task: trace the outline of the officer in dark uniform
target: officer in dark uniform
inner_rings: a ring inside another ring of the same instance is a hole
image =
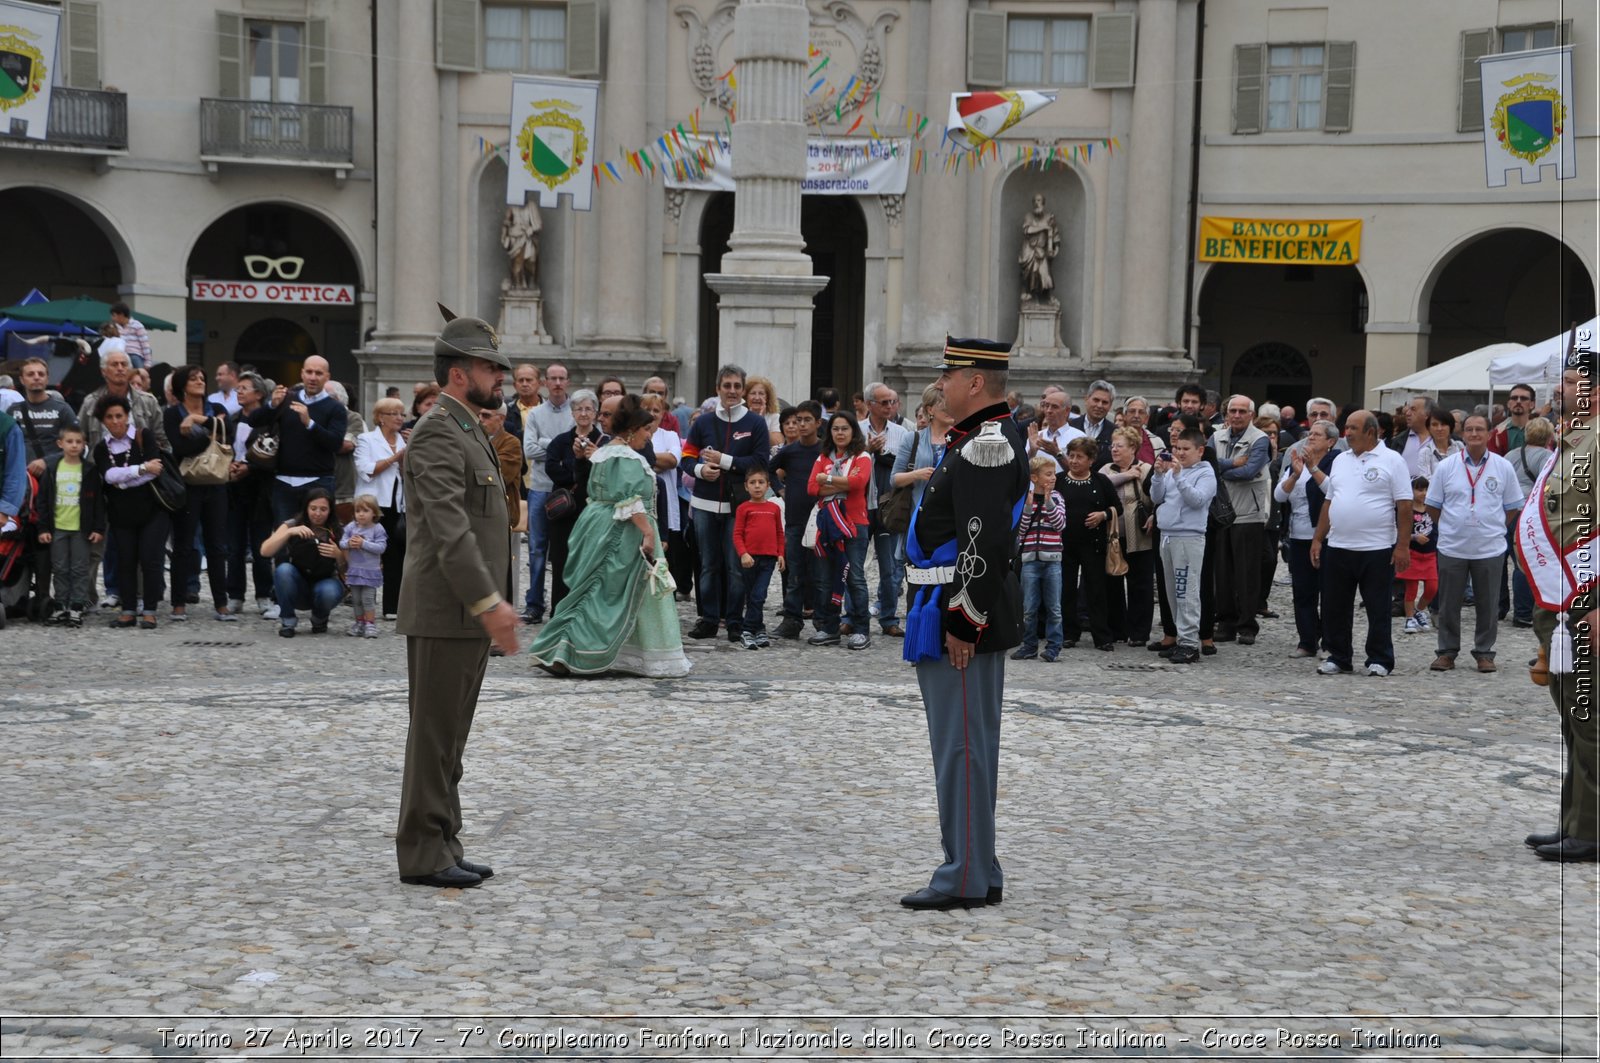
[[[1561,862],[1595,862],[1600,856],[1600,709],[1596,662],[1600,646],[1600,614],[1596,598],[1599,541],[1595,540],[1596,476],[1600,474],[1600,433],[1596,425],[1597,358],[1594,337],[1576,338],[1554,397],[1562,422],[1559,447],[1541,471],[1515,526],[1518,558],[1535,596],[1534,628],[1542,649],[1533,681],[1546,683],[1559,716],[1567,758],[1561,793],[1560,821],[1556,832],[1531,834],[1524,840],[1543,859]]]
[[[995,813],[1005,653],[1021,643],[1020,585],[1013,566],[1014,534],[1029,487],[1026,446],[1005,402],[1010,345],[986,340],[947,338],[939,383],[954,422],[945,452],[912,518],[906,542],[912,595],[903,657],[915,664],[928,720],[945,860],[926,887],[900,899],[906,908],[934,910],[978,907],[1002,901],[1002,869],[995,855]]]

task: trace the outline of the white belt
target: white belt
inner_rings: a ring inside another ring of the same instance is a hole
[[[954,566],[937,566],[928,568],[908,568],[906,574],[907,581],[912,584],[923,585],[941,585],[953,582],[956,575],[956,570]]]

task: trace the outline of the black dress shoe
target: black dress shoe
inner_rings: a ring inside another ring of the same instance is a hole
[[[899,903],[903,906],[916,910],[945,910],[979,908],[991,903],[987,895],[983,898],[953,896],[927,887],[901,898]]]
[[[1176,642],[1166,643],[1160,640],[1152,640],[1146,644],[1146,649],[1152,652],[1159,652],[1170,651],[1173,647],[1177,645]]]
[[[1002,903],[1003,899],[1003,888],[998,886],[993,886],[988,889],[985,900],[986,904],[993,905]]]
[[[1256,636],[1248,634],[1241,634],[1237,636],[1237,643],[1242,646],[1247,646],[1255,644],[1256,640]]]
[[[1531,848],[1537,849],[1542,846],[1559,844],[1565,836],[1561,831],[1544,834],[1530,834],[1524,838],[1524,844]]]
[[[482,876],[463,869],[459,866],[452,866],[428,875],[412,876],[401,876],[402,883],[410,885],[422,885],[440,888],[468,888],[480,885],[483,880]]]
[[[1554,844],[1540,846],[1535,850],[1540,857],[1547,860],[1562,862],[1596,862],[1600,857],[1600,844],[1571,837],[1567,837]]]
[[[481,879],[486,880],[493,877],[494,873],[490,866],[460,859],[455,866],[459,869],[477,876]]]
[[[1200,650],[1201,655],[1206,656],[1213,656],[1217,654],[1217,647],[1213,644],[1202,643]]]
[[[692,639],[705,639],[715,637],[718,625],[716,621],[702,618],[696,621],[687,636]]]

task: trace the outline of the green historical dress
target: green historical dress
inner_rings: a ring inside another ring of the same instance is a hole
[[[685,676],[691,667],[682,646],[672,580],[668,574],[654,515],[656,475],[643,458],[621,442],[614,441],[599,449],[592,459],[587,503],[571,533],[571,550],[563,575],[569,591],[529,648],[533,662],[543,667],[561,664],[571,673],[582,675],[616,672],[651,677]],[[656,533],[655,562],[647,565],[641,554],[642,534],[630,518],[644,512]]]

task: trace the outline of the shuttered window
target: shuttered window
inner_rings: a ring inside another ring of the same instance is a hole
[[[1236,134],[1252,134],[1261,132],[1262,114],[1262,77],[1265,47],[1259,44],[1237,45],[1234,50],[1234,85],[1232,130]]]
[[[1100,12],[1092,17],[1092,61],[1089,84],[1096,88],[1117,88],[1133,86],[1135,69],[1136,15],[1132,12]]]
[[[987,11],[969,11],[968,16],[968,47],[967,80],[969,86],[992,87],[1005,85],[1007,77],[1007,18],[1006,14]]]
[[[590,78],[600,76],[599,0],[569,0],[566,13],[567,40],[566,45],[567,72],[569,76]]]
[[[67,0],[62,6],[61,44],[60,53],[64,61],[65,84],[74,88],[98,90],[102,87],[100,64],[100,4],[86,0]]]
[[[1483,123],[1480,68],[1477,60],[1486,55],[1531,50],[1568,44],[1571,40],[1571,20],[1467,30],[1461,33],[1458,78],[1458,132],[1482,132]]]
[[[567,69],[567,11],[563,5],[484,4],[483,9],[483,68],[489,70],[565,73]]]
[[[1265,131],[1306,131],[1347,132],[1352,126],[1355,50],[1353,41],[1294,44],[1242,45],[1235,47],[1234,133],[1255,133]]]
[[[480,30],[482,17],[477,0],[435,0],[436,31],[435,44],[435,66],[440,69],[475,73],[479,68]]]
[[[1007,83],[1014,85],[1043,85],[1080,86],[1088,83],[1090,20],[1086,18],[1030,18],[1008,17],[1006,29],[1006,57]]]

